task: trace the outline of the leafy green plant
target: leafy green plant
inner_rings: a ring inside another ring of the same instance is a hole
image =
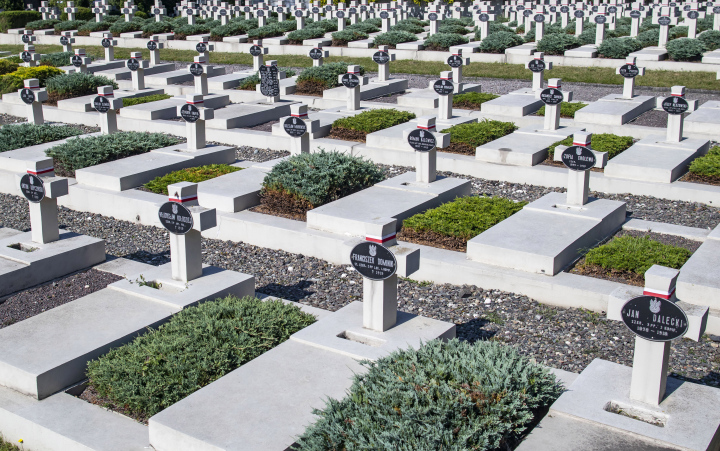
[[[45,20],[38,20],[27,23],[24,28],[30,30],[38,30],[53,29],[56,24],[60,23],[60,20],[54,19],[47,19]]]
[[[297,30],[286,34],[290,44],[302,44],[304,40],[314,39],[323,37],[325,35],[325,31],[321,28],[317,27],[308,27],[301,30]]]
[[[462,35],[458,34],[439,32],[425,39],[424,43],[426,50],[444,51],[448,49],[452,46],[469,43],[469,39]]]
[[[0,75],[3,75],[14,72],[19,68],[19,64],[9,61],[5,59],[0,59]]]
[[[261,82],[259,75],[257,74],[245,78],[241,81],[236,89],[239,90],[246,90],[253,91],[256,89],[256,85]]]
[[[360,40],[368,38],[368,34],[362,31],[355,29],[348,29],[332,33],[332,46],[346,46],[348,42]]]
[[[184,309],[158,328],[150,330],[130,343],[111,350],[99,359],[89,362],[87,373],[90,385],[102,396],[126,408],[141,418],[148,418],[289,339],[290,335],[315,322],[314,317],[301,311],[298,307],[274,300],[264,302],[252,297],[239,298],[231,296]]]
[[[438,33],[457,34],[462,35],[469,34],[469,30],[465,26],[459,25],[443,25],[438,27]]]
[[[471,109],[480,110],[482,103],[498,98],[501,96],[489,93],[468,92],[461,94],[455,95],[453,99],[453,105],[455,108],[466,109]]]
[[[116,36],[122,33],[141,31],[143,24],[139,22],[135,21],[128,22],[122,21],[116,21],[111,27],[110,25],[109,31],[115,36]]]
[[[275,165],[264,179],[260,195],[263,204],[276,211],[287,211],[302,215],[308,210],[361,190],[382,180],[382,172],[370,161],[342,153],[322,151],[318,153],[295,155]]]
[[[48,79],[63,73],[63,71],[57,68],[48,66],[40,66],[36,67],[19,67],[13,72],[0,76],[0,92],[4,94],[12,92],[16,92],[24,86],[24,80],[33,78],[37,78],[40,82],[40,86],[45,86]]]
[[[225,164],[211,164],[197,167],[181,169],[156,178],[145,184],[145,188],[157,194],[168,194],[168,185],[181,182],[187,182],[198,183],[241,170],[241,168],[236,167]]]
[[[450,133],[451,137],[451,147],[442,150],[449,152],[468,154],[474,155],[477,147],[502,137],[511,133],[518,128],[514,123],[485,119],[476,123],[468,123],[456,125],[442,131],[442,133]]]
[[[465,250],[466,242],[521,210],[528,202],[515,202],[511,200],[499,197],[485,197],[471,196],[460,198],[406,219],[403,223],[401,232],[403,240],[408,238],[412,241],[421,240],[425,242],[437,241],[445,247],[457,250]]]
[[[585,257],[585,264],[599,266],[607,270],[615,270],[631,272],[642,276],[653,264],[678,269],[691,257],[692,253],[687,249],[658,242],[647,237],[622,236],[614,238],[606,244],[590,250]]]
[[[704,44],[708,51],[716,50],[716,49],[720,48],[720,31],[713,30],[705,31],[698,36],[698,39]]]
[[[295,30],[297,25],[295,21],[285,21],[280,23],[277,22],[268,24],[268,25],[250,30],[247,32],[248,38],[259,39],[270,37],[275,37],[284,35],[286,32]]]
[[[478,48],[480,52],[487,53],[504,53],[506,49],[524,44],[523,38],[513,33],[501,31],[489,35],[483,40]]]
[[[696,159],[690,164],[689,171],[693,174],[710,179],[710,180],[715,182],[720,181],[720,146],[715,146],[710,149],[706,155]]]
[[[48,104],[55,104],[60,100],[81,96],[95,94],[99,86],[113,86],[114,90],[119,88],[116,82],[104,76],[99,76],[87,73],[74,72],[65,74],[57,75],[47,79],[46,84],[48,95]]]
[[[326,19],[315,22],[310,23],[306,26],[309,28],[317,28],[322,29],[325,33],[337,31],[338,30],[337,21],[335,20],[330,20]]]
[[[123,97],[123,107],[126,107],[141,104],[157,101],[164,100],[171,98],[173,96],[166,94],[155,94],[153,95],[137,97]]]
[[[93,19],[94,15],[89,7],[77,6],[77,10],[75,16],[76,20],[85,22]],[[68,16],[66,12],[62,12],[60,16],[60,20],[64,22],[68,21]]]
[[[27,25],[25,24],[42,19],[41,13],[37,11],[14,11],[6,10],[0,13],[0,32],[6,33],[10,29],[23,28]]]
[[[20,148],[42,144],[63,139],[82,134],[83,131],[74,127],[65,125],[57,126],[44,124],[39,125],[24,123],[18,124],[8,124],[0,128],[0,152],[3,152]]]
[[[679,38],[670,41],[667,43],[666,48],[671,59],[677,61],[696,61],[701,59],[703,55],[707,50],[702,41],[698,39],[683,38]]]
[[[174,40],[186,40],[187,36],[209,33],[212,27],[204,24],[200,24],[190,25],[186,24],[177,27],[174,31]]]
[[[632,146],[633,142],[633,138],[630,136],[621,136],[613,134],[593,134],[591,138],[591,145],[592,149],[601,152],[608,152],[608,159],[613,158]],[[573,138],[571,136],[561,141],[559,141],[551,145],[548,150],[550,160],[554,159],[554,153],[555,147],[559,145],[570,146],[573,144]]]
[[[399,21],[396,25],[391,28],[392,31],[402,31],[414,34],[422,33],[424,30],[424,28],[416,23],[416,22],[404,20],[405,21]]]
[[[360,22],[355,24],[347,26],[345,30],[350,30],[357,31],[368,34],[377,32],[381,31],[379,27],[374,25],[368,21]]]
[[[582,102],[562,102],[560,108],[561,112],[560,113],[561,117],[568,118],[574,118],[576,112],[581,109],[587,106],[587,104]],[[539,116],[545,116],[545,104],[535,113]]]
[[[582,45],[595,44],[597,35],[596,32],[596,27],[594,23],[590,26],[586,25],[582,33],[577,37],[580,44]]]
[[[645,31],[641,31],[636,38],[641,44],[643,48],[653,46],[657,46],[659,42],[659,29],[650,29]]]
[[[338,85],[338,76],[347,72],[348,63],[340,62],[326,63],[321,66],[308,68],[303,71],[298,77],[296,83],[297,90],[303,93],[322,94],[322,90],[334,88]],[[364,74],[364,68],[360,65],[360,75]]]
[[[72,56],[74,55],[74,52],[55,52],[41,55],[40,64],[45,65],[56,67],[68,66],[70,64]]]
[[[152,21],[142,25],[141,30],[143,33],[143,37],[148,38],[154,34],[169,33],[173,31],[174,27],[173,23],[169,21],[165,21],[157,22]]]
[[[108,135],[103,135],[71,139],[62,144],[46,150],[46,155],[54,159],[57,172],[70,176],[74,176],[74,172],[79,169],[100,164],[134,155],[145,153],[158,148],[167,147],[178,143],[177,139],[161,133],[119,132]]]
[[[605,39],[598,48],[598,53],[604,57],[618,59],[624,59],[631,53],[641,50],[643,47],[642,43],[636,39],[628,37],[621,38],[613,38]]]
[[[489,341],[470,342],[453,339],[447,342],[431,340],[418,349],[398,350],[374,362],[362,361],[368,371],[356,375],[346,397],[341,400],[328,399],[324,408],[313,410],[319,419],[307,428],[298,441],[299,450],[407,449],[427,451],[432,450],[492,450],[505,448],[508,441],[516,439],[533,420],[536,412],[554,402],[562,392],[562,386],[546,368],[519,353],[515,348]]]
[[[109,30],[112,23],[108,22],[106,17],[104,21],[98,22],[89,22],[85,24],[78,28],[78,36],[88,36],[92,32],[105,31]]]
[[[59,34],[64,31],[76,30],[87,22],[87,20],[75,20],[73,21],[64,21],[54,26],[55,34]]]
[[[394,49],[396,45],[401,43],[417,41],[417,37],[415,34],[403,31],[390,31],[376,36],[373,42],[373,46],[386,45]]]
[[[563,33],[553,33],[545,36],[537,43],[537,51],[543,52],[547,55],[564,55],[565,51],[581,46],[578,39],[574,36]]]
[[[673,26],[669,31],[669,40],[675,39],[683,37],[688,37],[689,27],[685,26]]]
[[[364,141],[366,134],[372,133],[381,130],[410,121],[416,117],[415,114],[394,109],[372,109],[363,112],[357,115],[338,119],[333,122],[330,134],[333,138]]]

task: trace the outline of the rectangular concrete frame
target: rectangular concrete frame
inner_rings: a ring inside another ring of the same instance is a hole
[[[86,134],[51,142],[12,150],[0,153],[0,166],[3,170],[18,173],[25,173],[27,170],[27,161],[35,158],[46,157],[46,150],[76,138],[84,138],[92,136],[97,136],[102,133],[98,133]],[[13,176],[13,185],[15,182]]]
[[[634,96],[633,99],[623,99],[621,94],[611,94],[600,98],[597,102],[592,102],[576,112],[574,118],[575,122],[592,124],[621,125],[626,123],[645,112],[655,108],[656,101],[655,97],[649,96]]]
[[[693,133],[716,134],[719,126],[720,126],[720,101],[708,101],[702,105],[694,112],[690,114],[685,118],[684,125],[684,131],[687,133]]]
[[[542,162],[547,158],[549,146],[583,130],[579,128],[569,127],[561,127],[557,130],[544,130],[536,126],[529,126],[520,129],[510,134],[476,148],[476,160],[500,164],[523,166],[533,166]]]
[[[570,208],[565,207],[566,195],[562,193],[550,193],[527,205],[519,212],[468,241],[467,256],[471,260],[493,265],[525,271],[549,275],[556,275],[581,255],[620,228],[625,220],[626,212],[625,203],[600,199],[592,199],[584,207]],[[539,237],[540,230],[553,232]]]
[[[456,198],[470,195],[472,185],[466,180],[443,177],[428,185],[415,183],[415,172],[408,172],[384,181],[372,187],[311,210],[307,214],[307,226],[314,229],[355,236],[365,236],[365,225],[376,218],[397,218],[396,228],[400,229],[404,220],[413,215],[441,205]]]
[[[94,94],[92,95],[82,96],[58,101],[57,106],[60,110],[76,112],[96,112],[93,106],[93,102],[98,95]],[[116,90],[113,92],[114,98],[133,98],[159,94],[163,94],[163,89],[157,88],[147,88],[138,92],[134,91]]]
[[[251,103],[233,104],[214,111],[214,118],[206,122],[206,127],[212,129],[228,129],[246,127],[252,127],[267,122],[277,120],[281,117],[290,115],[290,105],[298,102],[283,100],[277,103],[271,104],[266,104],[264,100]]]
[[[256,168],[249,168],[198,183],[198,202],[204,207],[232,213],[259,205],[260,201],[259,193],[266,173]]]
[[[675,447],[685,450],[702,451],[716,450],[720,444],[720,411],[717,407],[720,403],[720,389],[689,382],[684,382],[671,377],[667,378],[667,395],[658,408],[629,399],[630,384],[632,368],[595,358],[585,369],[566,392],[551,406],[550,415],[555,413],[585,420],[612,430],[631,433],[655,441],[659,444]],[[612,401],[663,417],[668,417],[664,427],[655,426],[633,418],[605,411],[605,406]]]
[[[408,88],[408,80],[404,79],[391,79],[385,82],[380,82],[376,79],[372,79],[376,82],[371,82],[365,85],[361,85],[360,98],[361,100],[365,100],[404,91]],[[348,95],[346,87],[343,86],[335,88],[329,89],[323,91],[323,98],[334,100],[346,100]]]
[[[543,102],[535,97],[534,93],[530,91],[526,93],[510,93],[489,101],[485,102],[481,105],[481,112],[485,114],[515,117],[522,117],[535,112],[543,106]]]
[[[695,158],[705,155],[709,149],[709,141],[696,139],[684,139],[678,143],[667,142],[665,136],[652,135],[642,139],[626,150],[610,160],[604,170],[606,177],[665,183],[670,183],[676,180],[686,172],[689,165]]]
[[[713,239],[708,239],[698,248],[683,266],[678,277],[676,287],[678,298],[689,303],[708,306],[711,310],[720,311],[720,271],[720,241]]]
[[[69,232],[61,233],[59,241],[43,244],[32,242],[31,232],[24,232],[0,239],[0,297],[80,270],[105,261],[105,244],[104,240]],[[7,247],[14,244],[20,244],[24,247],[35,249],[32,253]]]
[[[82,169],[76,170],[76,178],[78,183],[83,185],[118,191],[122,191],[139,186],[157,177],[182,168],[211,164],[232,163],[236,158],[234,148],[225,146],[212,146],[194,151],[187,150],[184,143],[164,148]]]

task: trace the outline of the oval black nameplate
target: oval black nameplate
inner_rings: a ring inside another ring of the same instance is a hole
[[[597,161],[593,152],[585,146],[570,146],[562,152],[562,161],[567,168],[574,171],[580,171],[580,172],[589,170],[595,166]]]
[[[137,59],[133,58],[131,58],[127,60],[126,65],[127,68],[132,71],[137,71],[140,67],[140,63]]]
[[[416,129],[411,131],[408,137],[408,142],[411,147],[415,150],[421,152],[427,152],[432,150],[436,148],[437,142],[435,136],[430,131],[420,129]]]
[[[34,93],[31,89],[27,88],[23,88],[20,92],[20,97],[23,102],[29,105],[35,102],[35,97]]]
[[[250,47],[249,52],[252,56],[260,56],[262,53],[262,48],[256,45],[254,45]]]
[[[447,59],[447,63],[450,67],[454,68],[458,68],[462,66],[463,65],[463,61],[461,57],[457,55],[452,55]]]
[[[310,50],[309,55],[313,60],[318,60],[322,58],[323,57],[323,53],[321,49],[315,48],[314,48]]]
[[[358,76],[354,74],[348,73],[347,73],[342,76],[341,83],[347,88],[354,88],[360,85],[360,80]]]
[[[395,274],[397,270],[397,261],[394,255],[388,250],[380,244],[370,242],[366,241],[358,244],[351,251],[350,260],[353,267],[364,277],[369,279],[378,281],[387,279]]]
[[[438,95],[445,96],[453,94],[454,90],[454,86],[453,82],[448,80],[441,79],[436,81],[433,85],[433,89]]]
[[[25,174],[21,177],[20,186],[21,192],[30,202],[39,203],[45,196],[45,190],[43,181],[35,175],[31,174]]]
[[[547,88],[542,91],[540,95],[540,99],[547,105],[557,105],[561,103],[564,98],[563,94],[560,90],[553,88]]]
[[[194,222],[191,212],[183,205],[177,202],[165,202],[160,208],[158,214],[161,224],[171,233],[181,235],[188,233],[193,227]]]
[[[377,64],[386,64],[390,61],[390,57],[389,53],[382,51],[380,51],[373,54],[373,61]]]
[[[536,59],[532,59],[528,64],[528,69],[536,73],[543,72],[546,68],[546,66],[543,60]]]
[[[98,112],[102,113],[106,113],[110,110],[111,106],[110,101],[106,98],[102,96],[96,96],[93,102],[93,106]]]
[[[204,72],[203,66],[201,64],[197,63],[192,63],[189,70],[192,75],[197,77],[202,75]]]
[[[200,112],[198,108],[194,105],[190,104],[186,104],[181,107],[181,117],[187,122],[193,123],[200,119]]]
[[[633,78],[639,75],[640,72],[638,67],[636,65],[630,64],[626,64],[620,67],[619,71],[620,75],[624,77],[625,78]]]
[[[621,312],[622,319],[626,326],[636,335],[648,340],[661,342],[674,340],[683,336],[688,330],[688,318],[684,311],[674,303],[668,300],[652,296],[640,296],[630,300],[623,305]]]
[[[152,51],[157,50],[157,43],[154,41],[149,41],[147,44],[147,46],[148,50]]]
[[[675,115],[679,115],[685,113],[689,109],[689,105],[686,100],[681,97],[672,96],[664,99],[662,105],[663,110],[670,114]]]
[[[289,117],[284,121],[283,126],[284,129],[287,134],[292,137],[300,137],[304,135],[307,131],[307,126],[305,122],[301,119],[296,117]]]

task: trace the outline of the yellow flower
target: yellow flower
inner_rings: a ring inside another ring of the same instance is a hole
[[[23,443],[24,442],[23,439],[19,439],[18,441],[19,443]]]

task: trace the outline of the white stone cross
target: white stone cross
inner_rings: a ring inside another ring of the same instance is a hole
[[[82,63],[80,67],[76,67],[76,71],[80,72],[81,73],[86,73],[87,71],[87,66],[91,63],[91,59],[87,57],[86,58],[86,54],[85,49],[75,49],[74,52],[77,57],[81,58]],[[71,58],[71,65],[72,63],[72,56]]]
[[[596,32],[595,45],[597,46],[601,45],[604,40],[605,34],[605,25],[608,20],[608,16],[606,14],[606,6],[598,6],[598,9],[596,13],[593,17],[593,19],[596,25]]]
[[[31,44],[24,44],[24,51],[19,54],[20,58],[27,52],[30,56],[30,60],[22,64],[26,67],[33,67],[37,66],[37,65],[40,60],[41,55],[35,52],[35,46]],[[32,38],[36,38],[33,35]]]
[[[437,177],[436,165],[437,157],[437,148],[444,148],[450,145],[450,134],[437,132],[436,125],[436,118],[433,116],[422,116],[417,119],[417,124],[416,129],[432,134],[436,141],[436,147],[428,151],[415,151],[416,161],[416,182],[426,184],[434,182]],[[404,138],[407,143],[410,134],[415,129],[408,129],[404,131]]]
[[[161,22],[163,18],[167,13],[167,11],[160,2],[161,1],[156,1],[156,3],[153,7],[151,11],[155,18],[156,23],[157,22]]]
[[[78,9],[74,7],[74,2],[68,1],[65,8],[64,7],[64,12],[67,13],[68,19],[66,20],[70,21],[74,21],[76,16],[74,15],[77,13]]]
[[[262,47],[262,40],[253,40],[253,44],[261,49],[260,55],[253,55],[253,70],[256,72],[260,70],[260,68],[263,64],[264,55],[268,53],[268,48]]]
[[[280,127],[284,127],[285,120],[296,118],[303,121],[306,126],[306,132],[300,136],[290,136],[290,155],[297,155],[310,152],[310,142],[311,134],[318,130],[320,122],[319,120],[309,120],[308,115],[308,106],[301,103],[295,103],[289,106],[291,113],[290,117],[282,119],[280,123]]]
[[[484,5],[478,10],[479,12],[476,18],[475,22],[480,32],[480,39],[481,41],[487,37],[488,33],[489,23],[495,20],[495,14],[491,14],[488,5]],[[481,20],[481,16],[483,19],[487,17],[487,20]]]
[[[643,11],[633,8],[634,9],[629,9],[625,12],[625,16],[631,18],[631,28],[630,37],[637,37],[639,33],[640,23],[643,18],[647,16],[647,10]]]
[[[216,210],[199,207],[198,202],[197,184],[189,182],[180,182],[168,185],[169,201],[178,203],[187,208],[191,212],[193,220],[193,226],[191,230],[184,234],[169,233],[170,237],[171,269],[172,279],[187,283],[202,276],[202,265],[201,232],[216,226]]]
[[[438,95],[438,119],[443,120],[450,120],[453,116],[453,100],[455,87],[453,87],[453,91],[448,95]],[[440,79],[452,84],[452,71],[442,71],[440,74]]]
[[[434,6],[428,9],[428,19],[430,22],[430,26],[428,36],[431,36],[438,33],[438,28],[439,26],[438,21],[441,20],[441,16],[437,6]]]
[[[378,64],[378,81],[385,82],[390,80],[390,68],[389,63],[396,60],[396,54],[390,52],[389,46],[385,45],[378,46],[378,51],[387,53],[389,56],[389,61],[384,64]]]
[[[142,59],[142,52],[130,52],[130,59],[126,61],[126,67],[131,70],[131,75],[133,90],[138,91],[145,89],[144,80],[144,69],[149,68],[149,62]],[[136,67],[138,68],[132,71],[131,67]]]
[[[296,20],[297,26],[297,30],[301,30],[305,28],[305,21],[309,14],[308,10],[302,8],[298,8],[294,10],[294,16]]]
[[[31,241],[40,244],[46,244],[59,240],[59,234],[57,204],[57,198],[68,194],[68,179],[55,176],[52,158],[43,156],[26,160],[27,173],[40,178],[43,184],[45,194],[43,199],[38,202],[29,202],[29,207],[31,231]],[[18,174],[18,188],[21,188],[21,180],[22,175]]]
[[[329,56],[329,51],[322,49],[322,43],[318,43],[314,48],[309,51],[309,56],[314,53],[320,52],[319,58],[313,58],[313,67],[318,67],[323,65],[323,59]]]
[[[538,42],[544,38],[545,23],[550,21],[550,15],[546,13],[543,5],[537,5],[537,7],[533,13],[533,17],[532,18],[535,23],[535,42]]]
[[[42,103],[48,99],[48,95],[46,89],[40,87],[39,79],[27,79],[23,81],[24,88],[17,91],[19,95],[24,89],[28,89],[32,91],[34,99],[32,103],[28,104],[28,123],[39,125],[44,124],[44,118],[42,106]]]
[[[576,4],[576,7],[573,13],[573,16],[575,20],[575,36],[578,37],[583,33],[584,29],[585,12],[583,6]],[[582,14],[582,16],[578,18],[578,14]]]
[[[634,96],[635,76],[631,77],[624,77],[623,95],[622,99],[632,99]],[[616,74],[621,74],[621,68],[627,65],[631,66],[635,66],[637,70],[637,76],[641,76],[645,75],[645,67],[637,67],[635,57],[627,57],[625,61],[625,65],[621,66],[616,69]]]
[[[149,51],[150,55],[150,65],[152,66],[156,65],[160,63],[160,55],[159,50],[164,48],[164,43],[160,42],[159,36],[155,35],[150,38],[148,42],[147,47]]]
[[[697,38],[697,20],[705,17],[705,11],[699,11],[699,6],[697,2],[691,2],[686,4],[690,6],[690,9],[686,11],[683,11],[684,21],[688,28],[688,38],[693,39]]]
[[[133,20],[134,14],[137,10],[137,7],[135,7],[132,1],[125,1],[123,9],[122,7],[121,13],[124,14],[126,23],[127,22],[131,22]]]
[[[105,8],[104,7],[99,5],[95,5],[91,11],[95,14],[95,18],[96,22],[102,22],[105,10]]]
[[[713,19],[713,30],[718,31],[720,31],[720,5],[716,5],[712,7]]]
[[[568,169],[567,206],[578,207],[588,204],[589,190],[590,170],[584,171],[579,171]],[[583,132],[584,133],[575,133],[573,137],[573,146],[579,146],[584,147],[591,151],[595,156],[596,161],[593,168],[604,168],[608,161],[607,152],[600,152],[596,151],[591,148],[591,142],[592,134]],[[553,160],[562,162],[562,154],[568,147],[559,145],[555,148]]]
[[[214,109],[203,107],[204,101],[202,95],[186,95],[186,104],[193,105],[199,110],[199,118],[194,122],[186,121],[187,145],[187,150],[198,150],[206,147],[206,127],[205,122],[214,118]],[[178,116],[181,116],[182,105],[177,106],[177,112]]]
[[[122,98],[115,98],[113,88],[113,87],[109,85],[107,86],[102,86],[97,88],[98,97],[106,98],[110,104],[110,109],[106,112],[99,112],[100,116],[100,126],[102,134],[111,134],[118,131],[117,124],[117,117],[116,110],[117,110],[123,107],[123,103]]]
[[[682,140],[684,121],[684,114],[668,114],[667,129],[667,133],[666,137],[668,142],[678,143]],[[666,98],[660,97],[656,98],[657,107],[662,109],[662,105],[665,101],[680,102],[681,100],[687,103],[688,105],[686,112],[692,112],[696,110],[698,105],[698,101],[684,99],[685,91],[685,86],[673,86],[671,89],[671,96]]]
[[[470,58],[462,58],[462,48],[457,48],[451,57],[458,57],[462,63],[457,67],[453,67],[451,66],[453,82],[455,83],[455,93],[458,94],[462,91],[463,87],[462,82],[462,67],[470,64]],[[451,59],[449,57],[448,61]]]
[[[113,35],[109,32],[104,32],[103,35],[102,41],[107,44],[107,47],[103,44],[105,57],[105,61],[109,62],[114,61],[114,47],[117,46],[118,41],[112,39]]]
[[[658,47],[665,48],[668,41],[669,33],[669,25],[677,25],[677,17],[675,17],[674,10],[668,7],[660,7],[660,16],[653,16],[652,21],[653,24],[660,24]]]
[[[64,31],[63,33],[62,31],[62,35],[65,39],[64,41],[61,37],[61,44],[63,48],[63,52],[72,52],[72,46],[75,42],[75,38],[71,36],[73,35],[71,31]]]
[[[526,68],[530,69],[530,64],[540,64],[536,61],[542,62],[544,64],[544,68],[540,71],[533,71],[532,90],[537,92],[543,89],[544,80],[543,76],[545,70],[549,70],[553,68],[553,63],[544,61],[544,52],[535,52],[533,55],[533,60],[528,61],[525,66]]]
[[[360,109],[361,94],[361,86],[368,84],[368,77],[360,75],[360,66],[356,65],[348,65],[347,70],[347,74],[353,74],[359,78],[360,82],[358,85],[352,88],[346,88],[347,94],[347,111],[356,111]],[[343,74],[338,76],[338,82],[342,83]]]
[[[560,125],[561,107],[562,102],[568,102],[572,101],[573,97],[573,92],[569,91],[562,91],[561,86],[561,78],[553,78],[548,81],[548,89],[558,90],[562,94],[563,98],[561,103],[553,105],[551,104],[545,104],[544,129],[551,131],[558,130]],[[535,91],[536,97],[540,97],[542,91]]]

